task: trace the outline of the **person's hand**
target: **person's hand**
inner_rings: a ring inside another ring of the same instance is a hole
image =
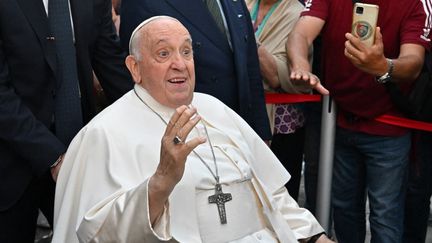
[[[61,166],[64,158],[64,154],[62,154],[59,158],[59,162],[54,166],[50,168],[51,175],[54,181],[56,182],[58,177]]]
[[[371,74],[375,76],[380,76],[386,73],[388,69],[387,65],[387,61],[384,55],[384,48],[381,31],[379,27],[376,28],[374,44],[371,46],[369,46],[364,43],[357,37],[356,37],[350,33],[346,33],[345,36],[346,37],[344,53],[347,58],[351,61],[351,63],[359,69],[367,73]]]
[[[328,95],[329,91],[323,86],[322,85],[319,78],[311,72],[299,69],[293,69],[291,72],[290,77],[291,81],[296,85],[314,89],[318,91],[320,94],[324,95]]]
[[[189,108],[184,105],[176,109],[176,110],[168,123],[164,134],[161,143],[160,161],[155,173],[150,178],[148,186],[148,193],[150,213],[150,218],[152,226],[163,211],[163,206],[174,188],[181,179],[184,173],[186,159],[193,149],[206,141],[206,137],[196,137],[186,142],[186,140],[190,132],[201,119],[195,108]]]
[[[169,121],[161,142],[161,152],[160,161],[156,171],[152,179],[157,181],[163,187],[168,190],[172,190],[177,183],[181,180],[184,172],[186,159],[193,149],[206,141],[206,137],[196,137],[186,142],[187,137],[191,131],[202,118],[197,113],[196,108],[190,108],[184,105],[177,109]],[[175,141],[176,137],[178,139],[177,144]]]
[[[317,239],[316,243],[335,243],[335,242],[331,240],[324,234],[322,235]]]

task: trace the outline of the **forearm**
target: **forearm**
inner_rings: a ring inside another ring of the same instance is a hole
[[[262,46],[258,48],[258,52],[260,65],[261,74],[265,82],[267,82],[270,87],[274,89],[276,89],[280,87],[280,83],[278,75],[278,71],[277,64],[275,58],[265,49],[266,48]]]
[[[261,73],[265,82],[267,82],[271,88],[276,89],[280,87],[280,83],[276,66],[275,64],[268,64],[268,66],[263,66],[267,64],[260,64],[261,69]]]
[[[394,70],[392,74],[392,77],[396,82],[411,81],[418,77],[421,71],[423,64],[424,60],[425,59],[420,56],[416,55],[406,55],[408,56],[403,56],[393,60],[394,68]]]
[[[154,225],[156,221],[164,211],[164,206],[167,203],[169,196],[174,188],[174,186],[170,186],[159,176],[155,174],[149,179],[148,188],[149,215],[151,224]]]
[[[316,17],[308,16],[302,16],[297,22],[293,30],[288,37],[286,48],[291,71],[297,70],[301,70],[309,72],[311,71],[311,66],[309,62],[308,57],[309,48],[312,44],[315,39],[319,34],[324,26],[325,22],[324,20]]]
[[[411,81],[418,77],[421,71],[423,65],[424,59],[423,57],[418,55],[411,54],[409,55],[400,56],[395,59],[387,58],[383,55],[377,63],[368,70],[365,70],[369,73],[375,76],[379,77],[390,71],[390,65],[386,58],[390,59],[393,63],[393,70],[391,74],[392,80],[394,82],[398,82]]]
[[[308,57],[309,46],[311,45],[306,37],[299,33],[294,32],[290,34],[290,35],[286,44],[286,48],[289,62],[290,70],[298,70],[311,71],[311,66]]]

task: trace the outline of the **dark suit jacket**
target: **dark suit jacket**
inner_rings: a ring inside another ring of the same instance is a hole
[[[7,209],[18,200],[29,183],[33,178],[47,172],[51,166],[66,149],[67,145],[61,143],[49,129],[51,125],[56,97],[55,91],[56,83],[56,61],[55,42],[49,39],[50,33],[48,21],[42,0],[0,0],[0,196],[0,211]],[[94,104],[92,67],[97,75],[108,97],[113,100],[132,88],[132,81],[124,64],[125,55],[122,51],[111,20],[111,2],[107,0],[70,0],[74,26],[79,82],[81,90],[83,114],[85,122],[89,121],[95,114]]]
[[[262,138],[267,139],[271,138],[270,128],[265,106],[262,81],[260,73],[254,34],[249,13],[243,0],[221,0],[231,38],[232,51],[225,36],[218,28],[203,0],[122,0],[120,36],[123,47],[127,50],[131,33],[143,20],[156,15],[167,15],[177,18],[189,31],[193,40],[194,55],[196,75],[196,91],[213,95],[241,115]]]

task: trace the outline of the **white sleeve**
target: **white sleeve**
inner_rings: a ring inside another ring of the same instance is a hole
[[[149,220],[148,195],[148,179],[137,187],[123,193],[119,193],[95,206],[88,211],[85,215],[77,230],[77,234],[80,242],[146,242],[150,243],[169,242],[175,242],[172,238],[169,228],[169,211],[167,205],[165,205],[163,214],[158,219],[153,228]],[[94,225],[101,225],[96,234],[93,234],[94,230],[87,230],[94,228]]]
[[[297,203],[289,194],[286,188],[282,187],[277,191],[273,194],[274,200],[277,206],[277,210],[281,213],[283,218],[288,224],[297,239],[305,239],[315,235],[324,231],[324,230],[316,219],[307,209],[299,207]]]

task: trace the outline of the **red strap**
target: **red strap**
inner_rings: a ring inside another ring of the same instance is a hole
[[[266,93],[265,95],[265,99],[267,104],[283,104],[287,103],[291,104],[295,103],[312,102],[317,102],[321,101],[321,95],[314,95],[294,94],[290,94],[270,93]]]
[[[387,115],[382,115],[382,116],[375,118],[375,120],[384,123],[401,127],[426,131],[432,132],[432,123],[423,122],[410,119],[393,116]]]
[[[321,101],[321,95],[314,95],[292,94],[268,93],[265,94],[266,104],[284,104],[288,103],[291,104],[295,103],[312,102],[317,102]],[[375,118],[375,120],[383,123],[397,126],[412,129],[422,130],[432,132],[432,123],[423,122],[405,118],[387,115],[382,115],[382,116]]]

